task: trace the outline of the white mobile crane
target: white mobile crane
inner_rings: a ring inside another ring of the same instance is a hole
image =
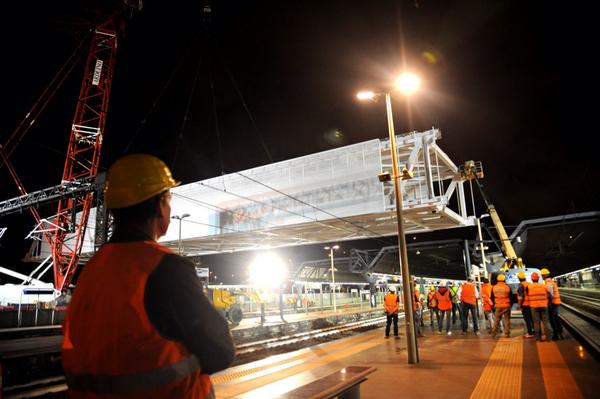
[[[524,272],[529,281],[531,273],[536,272],[539,274],[539,269],[526,267],[523,263],[522,259],[518,257],[510,239],[502,223],[494,205],[490,201],[484,190],[483,185],[480,180],[484,177],[482,163],[479,161],[474,161],[470,160],[459,166],[459,172],[463,180],[475,181],[483,198],[487,208],[488,213],[493,222],[499,237],[502,252],[504,259],[502,265],[494,264],[491,265],[492,269],[487,271],[494,273],[504,273],[506,277],[506,283],[515,291],[519,281],[517,275],[520,272]]]

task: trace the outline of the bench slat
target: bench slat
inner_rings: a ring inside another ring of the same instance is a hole
[[[373,367],[361,366],[350,366],[293,390],[279,396],[276,398],[283,399],[310,399],[329,398],[334,397],[355,386],[366,380],[366,376],[377,369]]]

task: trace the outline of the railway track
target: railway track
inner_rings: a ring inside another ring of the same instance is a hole
[[[600,299],[596,298],[568,293],[561,293],[561,297],[562,301],[560,318],[563,323],[569,330],[590,352],[596,359],[600,360]]]
[[[237,359],[233,365],[240,365],[263,357],[285,352],[345,337],[351,334],[378,327],[385,323],[386,318],[382,316],[370,319],[351,322],[300,333],[262,340],[236,345],[237,353]],[[53,375],[40,378],[35,378],[29,381],[4,387],[4,399],[39,398],[49,398],[58,399],[67,398],[65,378],[61,375]],[[58,354],[61,346],[57,345],[54,351],[47,347],[43,350]],[[22,339],[20,340],[53,339],[58,337],[42,337],[38,337]],[[30,331],[23,331],[23,335],[31,337]],[[17,331],[10,331],[11,335],[17,334]]]

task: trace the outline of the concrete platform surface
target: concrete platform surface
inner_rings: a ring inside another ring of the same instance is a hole
[[[600,375],[600,364],[593,358],[572,338],[554,342],[538,342],[523,337],[519,326],[513,330],[513,338],[492,338],[486,334],[477,337],[472,333],[463,336],[456,328],[451,336],[434,333],[426,326],[425,337],[419,339],[419,363],[414,365],[407,364],[406,340],[403,335],[398,339],[384,339],[383,328],[351,337],[285,354],[275,356],[225,370],[212,376],[218,398],[275,398],[306,383],[314,381],[342,368],[352,366],[371,366],[377,369],[361,386],[362,398],[468,398],[530,398],[598,398],[598,379]]]

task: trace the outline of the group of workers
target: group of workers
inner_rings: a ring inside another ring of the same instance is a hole
[[[501,330],[507,338],[511,336],[511,310],[515,302],[522,313],[526,329],[524,338],[535,338],[540,341],[546,341],[549,335],[548,320],[552,330],[552,340],[564,339],[563,330],[559,317],[560,295],[558,287],[547,268],[542,268],[539,273],[531,273],[531,281],[527,281],[525,272],[518,272],[519,284],[516,294],[513,294],[511,289],[506,283],[506,274],[498,274],[494,285],[486,278],[481,279],[481,290],[478,289],[471,278],[460,284],[441,282],[436,286],[430,286],[425,303],[417,288],[413,288],[413,308],[416,334],[423,335],[420,327],[424,326],[422,314],[426,304],[430,314],[430,327],[434,330],[434,323],[437,318],[437,330],[441,335],[446,319],[445,330],[446,335],[452,335],[452,326],[457,322],[457,314],[461,321],[463,335],[468,333],[470,313],[474,334],[480,335],[478,318],[480,298],[489,334],[495,338]],[[394,286],[389,286],[389,292],[384,298],[384,306],[387,317],[385,336],[389,338],[391,325],[394,324],[394,335],[398,336],[397,324],[400,301]]]

